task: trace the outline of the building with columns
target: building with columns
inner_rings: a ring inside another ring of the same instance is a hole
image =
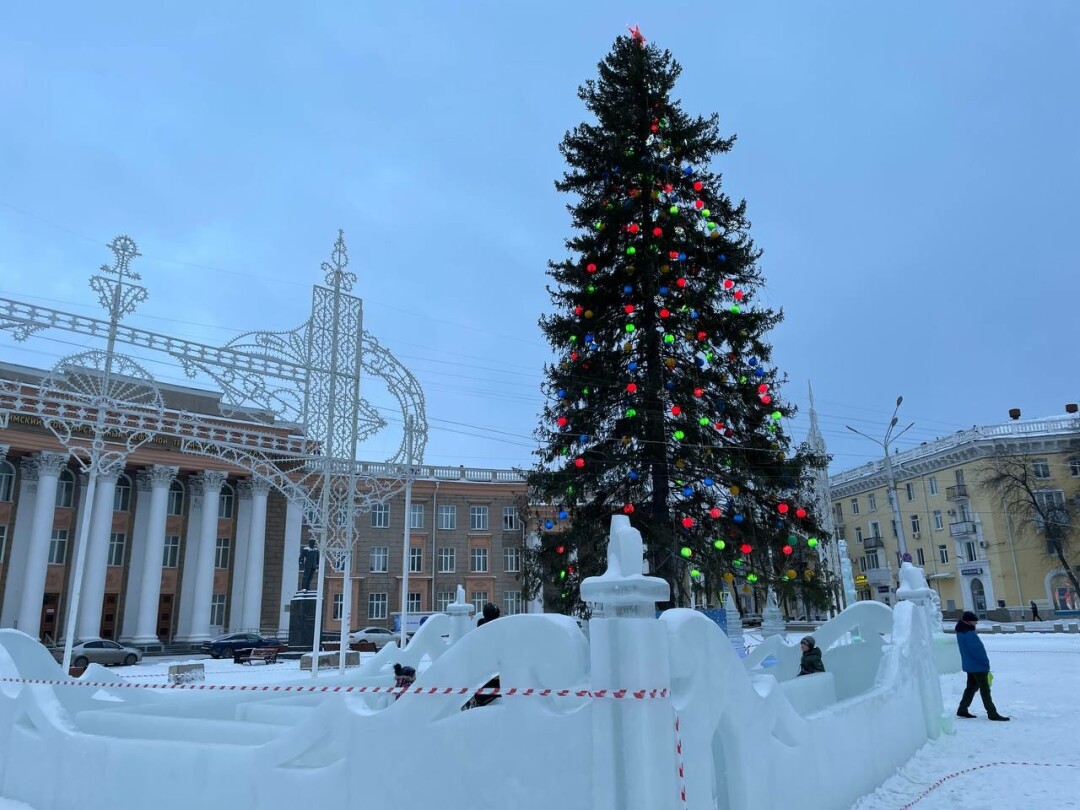
[[[197,644],[224,632],[251,631],[287,635],[290,603],[298,587],[298,559],[305,534],[301,510],[263,479],[225,461],[182,452],[179,438],[163,433],[131,452],[122,471],[98,476],[90,519],[75,635],[82,639],[105,637],[151,649],[169,644]],[[88,481],[76,462],[38,418],[13,413],[0,430],[0,627],[16,628],[47,641],[65,634],[77,542],[87,514]],[[523,610],[520,582],[524,534],[520,516],[525,482],[512,471],[424,467],[412,489],[409,610],[437,610],[448,604],[459,582],[478,605],[495,600],[507,614]],[[393,613],[400,609],[405,515],[403,492],[358,517],[359,546],[353,560],[352,626],[391,626]],[[233,424],[248,435],[293,433],[295,428],[230,419],[222,414],[218,393],[158,383],[167,410],[200,414],[219,424]],[[327,565],[323,630],[337,632],[342,614],[342,577]],[[44,371],[0,363],[3,378],[32,387],[46,375]]]
[[[923,567],[947,614],[970,610],[984,617],[994,609],[1006,609],[1015,617],[1031,616],[1029,605],[1034,600],[1044,617],[1080,610],[1080,600],[1062,564],[1050,554],[1044,528],[1027,524],[1004,503],[1000,494],[987,488],[986,480],[996,457],[1018,459],[1025,466],[1036,498],[1047,507],[1060,507],[1074,519],[1080,499],[1080,421],[1073,405],[1065,415],[976,427],[892,455],[898,504],[908,551],[916,565]],[[847,542],[860,599],[872,599],[893,605],[900,561],[897,531],[887,492],[888,475],[883,459],[830,476],[832,515],[837,535]],[[1080,570],[1080,549],[1073,543],[1068,561],[1073,570]]]

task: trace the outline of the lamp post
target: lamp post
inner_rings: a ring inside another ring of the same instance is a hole
[[[848,425],[847,429],[872,441],[883,449],[888,488],[888,495],[897,532],[898,546],[902,561],[910,561],[911,557],[907,550],[904,528],[901,517],[896,489],[895,475],[890,456],[889,447],[890,442],[898,439],[913,426],[914,422],[910,423],[893,437],[893,432],[898,423],[898,410],[903,401],[903,396],[898,396],[892,417],[883,440],[879,440],[864,433]]]

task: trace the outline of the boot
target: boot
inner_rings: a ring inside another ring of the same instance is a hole
[[[997,713],[987,715],[988,719],[992,721],[1009,721],[1011,717],[1004,716]]]
[[[956,713],[957,716],[963,718],[976,718],[976,715],[972,714],[965,708],[960,708]]]

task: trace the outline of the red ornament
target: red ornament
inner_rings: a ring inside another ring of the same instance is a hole
[[[634,305],[630,304],[626,304],[624,307],[624,312],[627,314],[632,314],[634,311]]]
[[[771,403],[772,399],[770,395],[765,394],[760,396],[760,400],[763,404],[767,405]]]
[[[780,503],[777,507],[779,514],[786,514],[789,510],[788,504],[784,503]]]
[[[676,280],[676,285],[680,288],[685,288],[687,284],[687,280],[684,278],[680,278]]]
[[[630,32],[630,37],[636,42],[637,42],[640,48],[644,49],[646,45],[646,38],[641,33],[637,24],[631,26],[627,26]]]
[[[715,429],[720,430],[724,430],[725,425],[721,422],[716,422],[714,425]]]
[[[574,307],[574,311],[575,315],[580,316],[583,314],[584,310],[583,306],[579,305]]]
[[[664,187],[664,191],[669,194],[673,192],[673,185],[671,184],[666,184]]]
[[[691,528],[694,524],[694,519],[688,516],[682,519],[682,526],[687,529]]]
[[[636,383],[629,383],[626,387],[627,392],[633,394],[631,393],[636,393],[637,389]]]
[[[650,127],[651,132],[656,132],[659,130],[659,126],[656,124],[652,124]]]
[[[798,508],[796,511],[796,518],[802,519],[806,517],[807,513],[804,508]]]
[[[655,227],[652,232],[654,237],[658,237],[662,236],[663,232],[662,228],[658,227]]]
[[[702,397],[705,391],[701,388],[695,388],[693,392],[694,396],[698,398]]]
[[[670,316],[670,312],[668,309],[664,308],[660,310],[659,314],[662,319],[666,319]]]
[[[730,279],[725,279],[723,282],[724,289],[730,289],[734,286],[734,282]]]
[[[564,545],[558,545],[555,549],[557,554],[564,554],[566,549]]]
[[[793,553],[793,549],[791,545],[786,545],[782,547],[782,551],[784,555],[790,555]]]
[[[595,273],[597,270],[597,266],[593,263],[589,263],[586,268],[587,272],[591,273]]]
[[[697,341],[703,342],[707,339],[708,335],[705,331],[699,331],[697,334]]]
[[[585,466],[585,462],[583,458],[579,457],[575,459],[574,463],[577,468],[582,468]]]
[[[734,432],[732,428],[728,428],[724,430],[724,435],[729,438],[733,436]]]
[[[703,183],[700,181],[695,181],[693,184],[693,189],[696,191],[701,191],[703,187]]]
[[[671,407],[670,411],[673,416],[679,416],[682,412],[680,406],[676,405]]]
[[[721,518],[722,514],[722,510],[718,507],[713,506],[709,511],[710,516],[715,519]]]
[[[677,260],[679,255],[678,251],[669,251],[669,258],[672,260]]]
[[[568,419],[564,416],[560,416],[557,420],[558,427],[565,427],[568,423]]]
[[[635,507],[630,503],[624,505],[623,510],[624,514],[630,515],[635,511]]]
[[[768,392],[768,385],[766,384],[760,384],[758,387],[758,392],[763,394]]]
[[[575,351],[570,353],[570,359],[575,362],[578,358],[578,353]]]
[[[629,233],[638,233],[640,226],[636,223],[631,223],[628,227]]]
[[[568,565],[567,569],[568,573],[572,575],[573,574],[575,573],[575,567],[572,565]]]
[[[741,301],[744,297],[744,293],[741,291],[735,291],[734,295],[733,293],[735,299]]]
[[[700,200],[696,200],[694,204],[696,209],[700,210],[704,208],[704,203],[703,201],[699,199]]]
[[[752,553],[752,546],[744,542],[740,547],[740,552],[745,555]]]

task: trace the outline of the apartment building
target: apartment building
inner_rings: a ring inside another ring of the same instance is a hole
[[[891,456],[899,525],[889,498],[889,480],[884,459],[830,476],[832,514],[836,535],[847,542],[859,598],[894,603],[902,535],[912,562],[923,567],[946,612],[972,610],[983,616],[993,609],[1009,609],[1015,615],[1029,614],[1029,603],[1034,600],[1044,614],[1080,610],[1077,594],[1059,561],[1050,555],[1045,527],[1017,512],[987,483],[997,459],[1018,459],[1040,504],[1067,510],[1061,514],[1074,513],[1080,496],[1080,422],[1072,405],[1064,416],[1035,420],[1019,420],[961,431]],[[1066,560],[1074,570],[1080,566],[1080,544],[1074,544]]]

